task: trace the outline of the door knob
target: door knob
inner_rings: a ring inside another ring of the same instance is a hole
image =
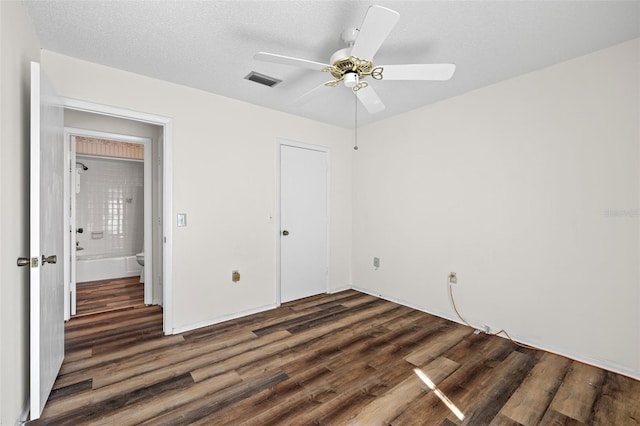
[[[46,264],[44,263],[49,263],[53,264],[57,263],[57,256],[55,255],[53,255],[46,257],[43,255],[42,256],[42,265]]]
[[[287,236],[289,235],[289,231],[287,230],[283,230],[282,233],[283,236]]]
[[[28,266],[30,263],[30,258],[20,257],[17,259],[17,266]]]

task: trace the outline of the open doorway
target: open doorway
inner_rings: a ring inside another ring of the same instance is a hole
[[[165,260],[171,256],[165,248],[170,246],[167,242],[166,212],[170,212],[170,190],[166,184],[167,174],[164,167],[167,162],[165,156],[171,124],[169,119],[78,101],[65,100],[65,127],[69,152],[69,260],[65,282],[69,282],[69,314],[77,314],[72,298],[79,294],[75,283],[88,281],[105,286],[103,294],[111,294],[143,281],[145,305],[155,304],[167,306],[165,273],[169,268]],[[78,189],[86,195],[100,191],[112,192],[104,196],[93,196],[80,215],[75,194]],[[103,216],[102,220],[91,220],[91,225],[83,223],[97,204],[106,204],[107,213],[96,213]],[[144,184],[126,188],[122,184],[138,180]],[[96,259],[97,269],[88,273],[86,267]],[[112,185],[105,182],[109,176],[118,178],[120,182]],[[169,321],[163,321],[165,334],[170,334],[171,327]],[[91,261],[77,268],[78,256]],[[81,144],[84,148],[77,150],[79,138],[85,138]],[[95,146],[87,151],[87,140]],[[130,154],[137,147],[141,148],[138,154]],[[95,187],[87,185],[102,182]],[[127,214],[138,211],[132,216]]]
[[[71,316],[130,307],[142,304],[160,304],[161,296],[153,294],[162,292],[154,285],[156,280],[161,280],[161,271],[154,269],[154,259],[162,246],[157,235],[161,235],[161,227],[152,225],[162,223],[159,205],[159,197],[153,197],[154,189],[161,184],[152,178],[160,174],[153,166],[160,163],[152,158],[159,152],[153,149],[153,138],[68,127],[65,127],[65,135],[70,152],[70,227],[72,231],[69,235],[72,252],[70,258]],[[71,112],[65,122],[86,127],[97,127],[85,115]],[[148,126],[139,126],[131,131],[151,136],[158,130]],[[111,128],[120,128],[110,121],[100,120],[101,124]]]

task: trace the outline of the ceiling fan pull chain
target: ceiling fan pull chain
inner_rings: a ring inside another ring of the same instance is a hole
[[[358,127],[358,117],[357,110],[358,100],[356,92],[354,90],[354,94],[355,106],[354,104],[355,117],[354,124],[355,122],[354,131],[354,147],[353,149],[357,151],[359,149],[358,146],[358,139],[357,135]]]

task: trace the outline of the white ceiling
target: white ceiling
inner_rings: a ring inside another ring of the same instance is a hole
[[[344,127],[354,127],[354,96],[346,87],[325,88],[301,106],[291,104],[298,96],[332,78],[326,73],[255,61],[253,54],[263,51],[326,63],[333,52],[344,47],[339,34],[348,27],[359,27],[370,4],[377,4],[399,11],[400,20],[376,56],[373,64],[426,63],[455,63],[458,70],[451,81],[442,82],[375,81],[371,83],[386,106],[386,111],[373,115],[358,107],[359,126],[560,62],[640,36],[640,1],[250,1],[65,1],[29,0],[25,3],[35,26],[43,48],[96,63],[172,82]],[[284,80],[272,89],[243,79],[252,70]]]

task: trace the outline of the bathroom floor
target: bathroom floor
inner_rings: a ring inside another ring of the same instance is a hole
[[[144,284],[139,282],[139,276],[132,277],[77,283],[77,305],[76,316],[80,316],[126,308],[144,306]]]

